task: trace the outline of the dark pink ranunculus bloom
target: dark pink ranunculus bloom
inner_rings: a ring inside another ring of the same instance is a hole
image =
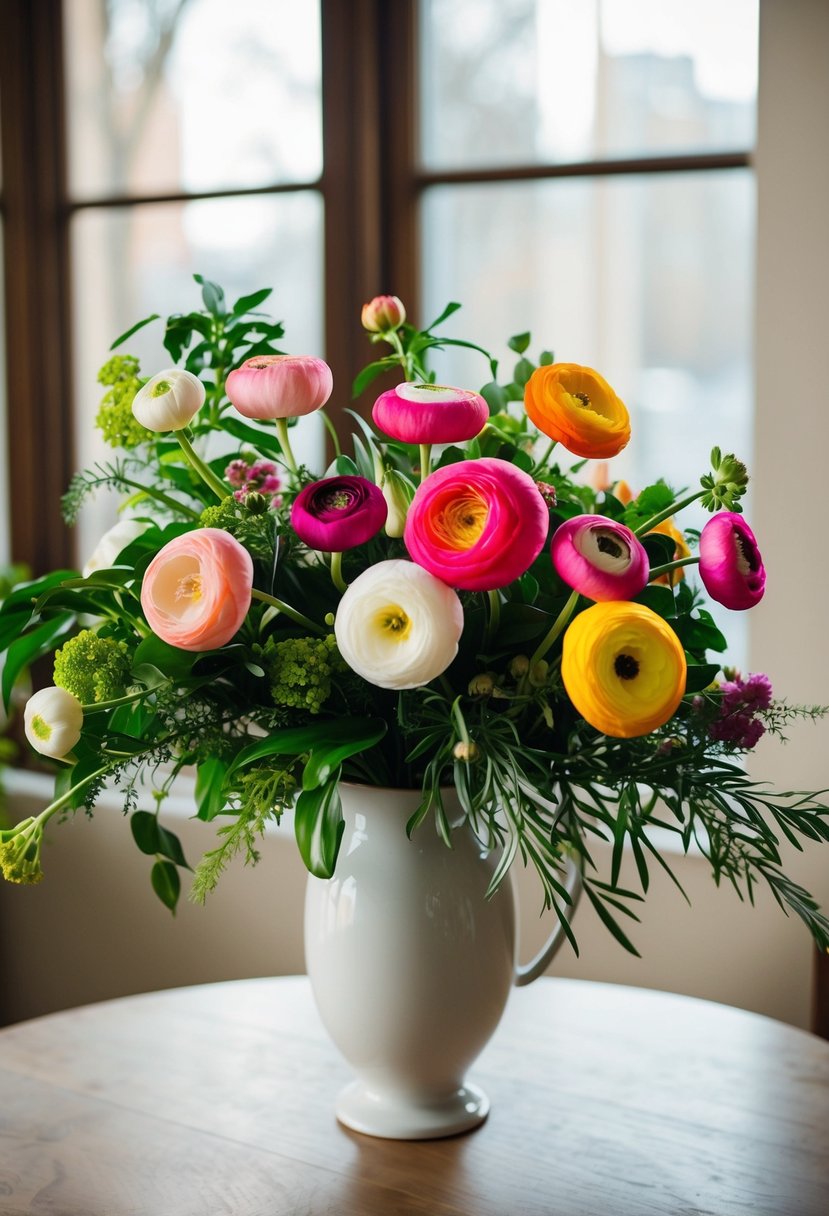
[[[435,444],[464,442],[478,435],[489,418],[489,410],[485,400],[473,391],[440,385],[406,382],[382,394],[376,401],[372,411],[372,418],[379,429],[393,438],[410,444]]]
[[[330,396],[333,386],[332,372],[325,361],[315,356],[261,355],[249,358],[239,367],[228,374],[225,387],[229,399],[238,412],[251,419],[270,420],[310,414],[323,406]]]
[[[311,548],[326,552],[343,552],[367,541],[377,534],[384,525],[389,510],[381,490],[375,484],[360,476],[343,475],[317,481],[306,486],[296,498],[291,510],[291,524],[302,541]]]
[[[732,512],[722,511],[710,519],[701,532],[699,546],[699,573],[705,588],[714,600],[733,610],[746,610],[757,604],[764,594],[766,577],[764,565],[753,532],[741,515]]]
[[[630,529],[620,523],[600,515],[582,515],[562,523],[554,534],[551,547],[552,562],[560,578],[580,594],[596,601],[624,600],[634,598],[646,585],[649,573],[649,562],[645,549]]]
[[[544,546],[549,528],[549,511],[531,476],[509,462],[489,457],[455,463],[436,470],[418,487],[408,512],[403,541],[414,561],[453,588],[486,592],[506,586],[526,571]]]

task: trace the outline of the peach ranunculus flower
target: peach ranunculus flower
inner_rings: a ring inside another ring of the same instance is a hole
[[[617,455],[628,443],[630,436],[630,423],[627,408],[604,378],[591,368],[572,363],[555,363],[538,367],[528,380],[525,390],[525,408],[528,416],[538,429],[561,444],[570,452],[581,457],[604,459]]]
[[[222,529],[202,528],[185,533],[166,544],[151,562],[144,576],[141,593],[141,604],[150,627],[164,642],[188,651],[206,651],[222,647],[236,634],[245,618],[251,603],[253,564],[249,553],[234,537]]]
[[[333,384],[332,372],[327,363],[317,356],[267,355],[251,356],[238,368],[229,373],[226,380],[226,394],[238,412],[251,419],[267,420],[282,419],[310,414],[322,407],[331,395]]]
[[[549,510],[533,479],[515,465],[497,458],[478,458],[445,466],[430,474],[417,489],[407,515],[403,540],[413,560],[451,587],[475,591],[488,591],[503,588],[527,571],[545,544],[549,527]]]
[[[595,604],[575,617],[564,634],[561,673],[567,693],[578,711],[591,726],[612,738],[630,738],[646,735],[670,719],[678,707],[685,690],[687,670],[685,654],[678,637],[668,623],[644,605],[622,601],[609,601]]]

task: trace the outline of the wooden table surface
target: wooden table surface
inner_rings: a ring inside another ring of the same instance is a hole
[[[513,993],[503,1023],[470,1076],[483,1084],[493,1102],[489,1120],[471,1134],[444,1141],[396,1142],[367,1138],[341,1128],[332,1114],[335,1094],[351,1075],[320,1027],[305,978],[242,981],[155,993],[82,1008],[14,1026],[0,1032],[0,1213],[60,1216],[270,1216],[644,1216],[826,1216],[829,1211],[829,1043],[758,1015],[675,995],[579,981],[545,979]]]

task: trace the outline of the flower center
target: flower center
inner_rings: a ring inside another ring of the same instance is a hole
[[[595,526],[584,529],[575,535],[574,542],[576,550],[597,569],[614,574],[621,574],[628,570],[632,560],[631,548],[626,539],[610,528],[602,526]]]
[[[397,642],[405,641],[411,630],[411,620],[403,608],[396,604],[392,604],[380,609],[375,616],[375,623],[381,632],[387,639]]]
[[[572,395],[581,403],[584,408],[591,408],[591,403],[590,398],[585,392],[577,392]]]
[[[621,652],[615,659],[614,664],[614,669],[619,678],[626,681],[633,679],[639,674],[640,668],[638,660],[632,656]]]
[[[200,574],[189,574],[179,579],[175,592],[175,600],[178,601],[186,598],[195,603],[201,598],[202,592],[202,579]]]
[[[344,489],[340,488],[321,495],[320,500],[320,506],[324,509],[330,509],[339,511],[346,509],[351,505],[352,495]]]
[[[742,532],[735,528],[732,533],[734,541],[737,559],[737,567],[740,574],[745,577],[757,571],[759,567],[758,553],[756,548]]]
[[[31,721],[31,729],[38,739],[45,742],[48,741],[52,733],[52,728],[41,715],[35,714]]]
[[[150,395],[154,398],[158,398],[167,394],[171,391],[171,385],[169,381],[163,379],[159,381],[152,387]]]
[[[479,539],[484,530],[488,514],[488,507],[486,501],[477,495],[471,494],[450,500],[436,518],[435,525],[438,537],[449,549],[466,550],[472,547]]]

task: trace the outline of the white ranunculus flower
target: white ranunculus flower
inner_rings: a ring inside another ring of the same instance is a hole
[[[132,411],[138,422],[150,431],[165,432],[180,430],[187,426],[205,401],[205,386],[198,377],[183,369],[173,368],[161,372],[150,378],[137,393],[132,404]]]
[[[406,560],[387,560],[370,567],[355,579],[343,595],[336,616],[334,630],[340,653],[351,668],[370,683],[389,689],[404,689],[423,686],[442,673],[454,659],[463,627],[463,611],[457,593],[417,564]]]
[[[148,527],[146,523],[131,519],[125,519],[118,522],[101,537],[83,568],[83,577],[87,577],[96,570],[109,568],[116,564],[116,560],[121,552]]]
[[[84,715],[81,704],[71,692],[58,686],[50,686],[35,693],[27,702],[24,712],[24,727],[26,736],[33,748],[41,754],[57,759],[62,759],[71,751],[80,738]]]

